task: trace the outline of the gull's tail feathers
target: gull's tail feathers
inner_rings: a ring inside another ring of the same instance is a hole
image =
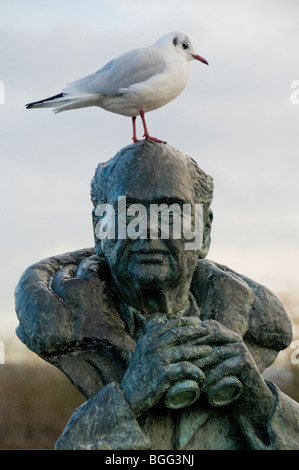
[[[94,105],[94,99],[89,95],[73,96],[62,92],[58,94],[45,99],[34,102],[29,103],[25,105],[27,109],[36,108],[55,108],[53,113],[58,113],[65,110],[80,108],[88,106]]]
[[[34,108],[52,107],[56,107],[58,101],[59,102],[64,102],[70,98],[65,98],[67,95],[64,93],[60,93],[58,94],[45,99],[29,103],[25,105],[27,109]]]

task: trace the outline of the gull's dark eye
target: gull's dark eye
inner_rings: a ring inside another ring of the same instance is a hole
[[[182,47],[184,50],[188,49],[189,45],[188,47],[188,43],[184,42],[182,42]]]

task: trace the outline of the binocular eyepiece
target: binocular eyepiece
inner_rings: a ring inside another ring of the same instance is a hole
[[[184,380],[178,382],[169,389],[164,398],[165,406],[171,409],[180,409],[192,405],[199,398],[201,391],[196,381],[192,380]],[[216,407],[228,405],[238,399],[243,390],[243,384],[234,376],[226,376],[209,389],[206,395],[208,401],[212,406]]]

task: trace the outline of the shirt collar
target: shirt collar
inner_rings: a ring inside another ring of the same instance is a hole
[[[137,341],[145,332],[145,325],[149,319],[144,314],[128,304],[123,299],[119,298],[119,302],[120,314],[123,320],[130,335]],[[178,317],[188,317],[195,316],[200,318],[200,311],[195,299],[192,293],[190,292],[187,304],[182,308],[176,312],[170,315]],[[162,311],[160,315],[163,315]]]

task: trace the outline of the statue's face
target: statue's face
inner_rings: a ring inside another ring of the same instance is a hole
[[[132,162],[125,163],[118,168],[117,176],[114,174],[107,201],[113,209],[110,215],[115,213],[115,237],[103,239],[97,242],[96,247],[101,245],[101,252],[106,259],[115,280],[123,285],[129,285],[134,289],[154,289],[162,283],[166,287],[181,283],[191,282],[192,277],[198,261],[201,244],[196,241],[194,249],[186,249],[190,240],[190,235],[185,236],[182,229],[179,238],[175,239],[173,235],[174,219],[179,217],[182,227],[185,220],[182,216],[184,212],[184,205],[191,210],[193,226],[203,230],[203,217],[200,211],[195,215],[195,198],[192,181],[189,170],[183,165],[166,157],[161,166],[151,166],[148,162],[143,166],[139,168]],[[174,214],[170,209],[169,237],[164,239],[161,233],[161,220],[151,216],[157,213],[155,204],[160,206],[164,203],[164,210],[171,207],[177,209]],[[127,236],[123,239],[118,238],[125,227]],[[137,216],[143,216],[141,222],[137,224]],[[118,223],[123,223],[122,228],[118,232]],[[139,238],[133,239],[139,234]],[[157,219],[159,223],[157,228]]]

